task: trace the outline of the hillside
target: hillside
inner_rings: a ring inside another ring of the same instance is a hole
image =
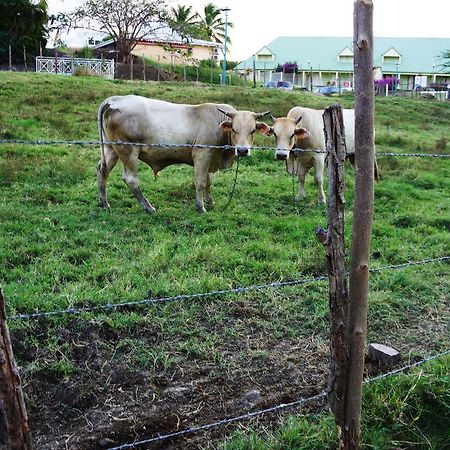
[[[316,240],[313,228],[326,225],[326,209],[317,203],[317,191],[311,175],[306,178],[306,197],[302,203],[293,202],[293,181],[270,151],[255,150],[251,157],[240,161],[236,190],[228,208],[224,209],[232,192],[236,167],[216,173],[213,181],[216,208],[201,216],[195,212],[192,167],[171,165],[156,178],[144,163],[138,167],[142,188],[159,212],[146,216],[123,183],[119,165],[109,179],[110,212],[102,211],[97,204],[96,168],[99,157],[98,145],[33,144],[0,144],[0,282],[8,302],[8,315],[88,307],[316,277],[327,272],[323,248]],[[142,439],[312,395],[325,388],[328,365],[328,296],[326,283],[316,282],[282,289],[259,289],[232,295],[218,294],[203,298],[22,320],[9,320],[27,401],[35,449],[59,449],[64,441],[70,449],[98,449],[103,438],[113,446]],[[352,95],[332,99],[299,92],[175,83],[148,83],[0,72],[0,139],[41,140],[97,140],[97,108],[103,99],[112,95],[134,94],[181,103],[226,102],[240,109],[259,111],[271,110],[274,116],[283,116],[296,104],[320,109],[337,100],[345,107],[353,107]],[[448,159],[379,157],[382,180],[375,187],[375,210],[371,257],[372,268],[450,255],[450,184]],[[380,340],[399,349],[407,360],[416,360],[450,348],[449,263],[442,262],[373,273],[370,284],[369,340]],[[376,98],[376,152],[441,154],[450,152],[450,104],[424,99]],[[215,448],[231,428],[153,448]],[[346,165],[346,241],[350,243],[354,184],[352,168]],[[432,441],[437,449],[446,436],[412,421],[415,442]],[[394,448],[398,435],[388,427],[378,448]],[[271,139],[256,134],[255,145],[274,146]],[[277,423],[277,418],[267,416],[260,424],[269,427]],[[328,433],[320,448],[333,445],[333,433]],[[365,434],[366,446],[375,445],[375,437]],[[378,373],[380,367],[367,366],[368,374]],[[317,401],[310,409],[319,411],[324,405]],[[236,449],[251,448],[247,442]],[[443,422],[450,419],[439,411]]]

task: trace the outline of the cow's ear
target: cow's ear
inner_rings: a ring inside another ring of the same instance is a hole
[[[232,131],[232,121],[223,121],[219,126],[224,130],[222,131],[229,132],[227,131]]]
[[[295,129],[295,134],[298,139],[304,139],[310,136],[310,132],[304,128],[302,127]]]
[[[265,135],[268,136],[272,136],[273,132],[273,128],[263,122],[256,122],[256,128],[260,133]]]

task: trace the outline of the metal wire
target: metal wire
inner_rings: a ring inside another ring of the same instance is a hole
[[[190,428],[177,432],[157,436],[144,440],[109,448],[109,450],[124,450],[138,447],[144,445],[162,441],[200,432],[209,430],[230,424],[237,421],[241,421],[265,414],[275,412],[284,409],[300,406],[312,401],[321,399],[326,397],[327,393],[325,390],[314,396],[297,400],[289,403],[281,404],[261,410],[244,414],[236,417],[223,419],[209,424]],[[443,352],[429,357],[416,362],[363,381],[365,385],[393,375],[397,374],[439,358],[450,354],[450,349]]]
[[[189,294],[185,294],[169,297],[154,298],[135,301],[84,307],[76,308],[70,308],[63,310],[59,310],[44,312],[39,312],[27,314],[19,314],[9,317],[8,320],[12,320],[36,318],[62,315],[67,314],[79,314],[87,312],[98,311],[128,307],[154,304],[159,303],[163,303],[193,299],[205,298],[213,296],[218,296],[228,294],[242,293],[262,289],[274,289],[282,287],[300,285],[325,280],[327,279],[327,276],[319,276],[311,279],[304,279],[281,282],[274,282],[266,284],[248,286],[224,290],[219,290],[201,293]]]
[[[8,320],[14,320],[31,319],[54,316],[82,314],[87,312],[102,311],[121,308],[155,304],[204,298],[229,294],[235,294],[264,289],[275,289],[290,286],[302,285],[326,280],[328,275],[321,275],[316,277],[287,281],[262,284],[223,290],[217,290],[208,292],[191,294],[185,294],[169,297],[164,297],[117,303],[76,308],[70,308],[63,310],[57,310],[44,312],[26,313],[14,315],[8,318]],[[379,272],[384,270],[397,269],[406,267],[450,260],[450,256],[440,256],[442,257],[431,258],[419,261],[411,261],[404,263],[379,267],[377,268],[369,269],[369,272]]]
[[[137,447],[143,445],[178,437],[203,431],[209,430],[233,423],[233,422],[246,420],[263,414],[275,412],[284,409],[303,405],[303,404],[326,397],[327,393],[323,390],[322,392],[311,397],[299,399],[299,400],[284,404],[282,404],[262,410],[247,413],[236,417],[223,419],[213,423],[205,425],[194,427],[184,430],[164,435],[157,436],[152,438],[123,445],[116,447],[109,448],[109,450],[123,450]]]
[[[239,168],[239,164],[240,158],[238,157],[236,161],[236,167],[235,174],[233,182],[233,185],[227,202],[222,211],[225,211],[229,206],[230,205],[233,198],[236,190],[238,173]]]
[[[417,362],[406,365],[394,370],[384,373],[372,378],[365,380],[364,383],[369,383],[400,373],[412,368],[419,366],[425,363],[443,356],[450,355],[450,349],[439,354],[428,357],[421,360]]]
[[[248,149],[246,147],[227,145],[186,144],[176,144],[158,143],[152,144],[124,141],[105,141],[103,145],[131,145],[141,147],[166,148],[195,148],[218,149],[228,150],[231,149]],[[100,145],[101,141],[91,140],[47,140],[39,139],[35,140],[17,139],[1,139],[0,144],[12,144],[35,145],[72,145],[83,146]],[[419,157],[442,158],[450,158],[450,154],[413,153],[376,152],[377,157],[391,156],[394,157]],[[300,149],[296,148],[295,153],[328,153],[324,149]],[[276,148],[268,146],[253,146],[251,150],[263,150],[276,151]]]
[[[224,145],[191,144],[179,144],[157,143],[152,144],[126,141],[104,141],[103,145],[130,145],[140,147],[163,148],[193,148],[216,149],[228,150],[232,149],[243,150],[249,150],[249,148],[240,146]],[[0,140],[0,144],[12,144],[35,145],[73,145],[82,146],[101,145],[101,141],[61,140],[45,140],[5,139]],[[296,152],[303,153],[326,153],[326,151],[321,149],[296,149]],[[252,150],[269,150],[274,151],[277,149],[272,147],[258,146],[260,147],[251,147]]]

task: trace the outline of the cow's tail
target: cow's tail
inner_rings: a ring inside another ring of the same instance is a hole
[[[106,170],[106,161],[105,152],[104,145],[105,147],[104,141],[105,135],[103,121],[104,111],[107,106],[109,106],[109,102],[110,101],[106,100],[100,105],[98,112],[98,128],[99,132],[100,150],[100,155],[101,157],[99,170],[100,168],[102,171]]]

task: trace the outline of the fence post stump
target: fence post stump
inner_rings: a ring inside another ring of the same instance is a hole
[[[328,386],[328,401],[335,418],[335,422],[339,429],[343,429],[345,422],[345,407],[344,403],[348,362],[347,351],[347,338],[346,334],[348,311],[348,296],[344,256],[345,249],[344,236],[344,207],[345,203],[344,192],[345,188],[344,177],[344,166],[346,150],[345,143],[345,132],[343,120],[342,109],[340,105],[334,105],[325,109],[323,116],[328,164],[329,193],[328,200],[328,229],[316,228],[316,235],[325,247],[329,284],[330,323],[330,348],[331,352],[330,371]]]
[[[22,392],[20,382],[20,378],[13,353],[9,332],[6,320],[6,312],[4,299],[2,290],[0,288],[0,448],[4,448],[9,450],[31,450],[31,435],[28,424],[28,419]]]

